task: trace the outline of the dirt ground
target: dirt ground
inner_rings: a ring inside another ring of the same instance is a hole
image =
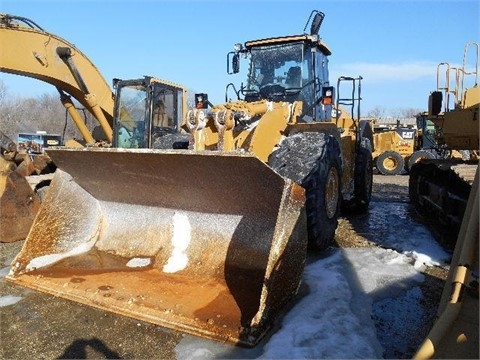
[[[17,359],[34,358],[38,359],[79,358],[89,359],[98,358],[110,358],[175,359],[174,348],[184,335],[161,327],[100,310],[34,291],[9,283],[4,279],[11,261],[19,251],[23,242],[0,244],[0,297],[17,296],[23,298],[17,304],[1,307],[1,332],[0,359]],[[341,217],[336,236],[338,247],[371,247],[376,245],[370,240],[373,236],[365,226],[364,215]],[[375,175],[372,202],[393,202],[408,203],[408,175],[391,176]],[[427,268],[428,275],[422,287],[425,298],[425,307],[435,313],[447,273],[444,268]],[[410,358],[413,354],[401,354],[400,358]],[[412,210],[407,216],[416,216]],[[430,327],[431,323],[424,326]]]

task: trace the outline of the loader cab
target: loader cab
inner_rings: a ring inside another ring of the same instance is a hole
[[[249,102],[261,100],[294,102],[295,101],[303,101],[303,113],[300,120],[307,122],[314,121],[325,121],[331,118],[331,105],[322,103],[323,96],[326,88],[330,88],[328,69],[328,57],[331,53],[325,44],[319,40],[318,35],[300,35],[295,36],[267,39],[247,42],[244,47],[237,44],[236,52],[232,57],[231,74],[239,71],[238,58],[243,57],[249,58],[249,65],[246,85],[241,87],[239,93],[243,96],[245,101]]]
[[[416,150],[433,149],[439,148],[436,140],[437,134],[439,130],[435,125],[429,118],[428,112],[424,112],[417,115],[416,119],[416,123],[418,131],[418,137],[417,141]]]
[[[186,101],[186,90],[181,86],[149,77],[141,79],[129,80],[114,79],[114,87],[116,91],[114,114],[114,133],[113,146],[121,148],[153,148],[156,140],[166,135],[179,133]]]

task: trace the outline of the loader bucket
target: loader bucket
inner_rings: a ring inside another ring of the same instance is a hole
[[[9,281],[85,304],[196,335],[246,346],[255,345],[298,290],[305,262],[307,238],[303,188],[280,176],[253,155],[232,153],[196,152],[185,150],[117,149],[97,148],[93,149],[56,149],[47,151],[58,168],[22,250],[12,264]]]

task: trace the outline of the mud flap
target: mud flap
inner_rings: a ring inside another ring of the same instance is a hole
[[[195,152],[183,150],[119,149],[54,149],[47,152],[58,168],[23,248],[13,263],[9,281],[85,304],[196,335],[247,346],[255,345],[298,290],[305,262],[307,239],[303,188],[280,176],[253,155],[243,153]]]

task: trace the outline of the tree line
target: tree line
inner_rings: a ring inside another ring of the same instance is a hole
[[[10,94],[6,85],[0,79],[0,130],[12,140],[17,142],[18,133],[35,133],[38,131],[44,131],[50,134],[62,135],[64,140],[73,139],[82,139],[81,135],[72,119],[67,115],[66,110],[62,104],[59,95],[46,93],[40,95],[35,97],[26,97]],[[96,120],[88,111],[84,111],[81,105],[74,101],[79,110],[80,114],[83,114],[85,123],[89,130],[93,131],[93,129],[97,124]]]

